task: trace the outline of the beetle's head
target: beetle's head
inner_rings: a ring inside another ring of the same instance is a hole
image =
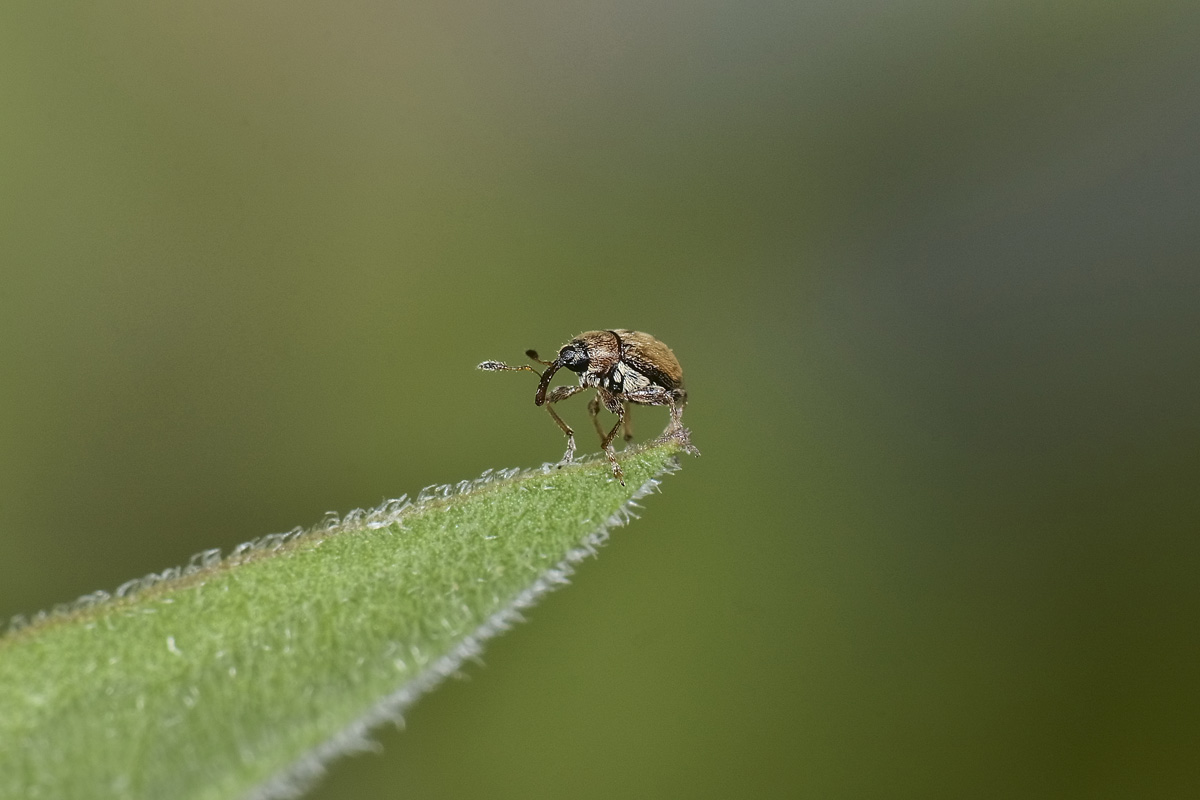
[[[535,404],[539,406],[544,404],[548,387],[553,376],[559,369],[564,367],[576,373],[582,373],[589,367],[590,359],[586,343],[578,340],[574,340],[563,347],[554,361],[549,363],[547,369],[543,374],[535,396]],[[532,356],[536,359],[536,353]]]
[[[556,363],[577,373],[583,373],[589,366],[590,358],[587,346],[584,342],[576,340],[561,348]]]

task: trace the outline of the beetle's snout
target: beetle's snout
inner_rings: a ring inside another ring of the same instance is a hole
[[[535,397],[535,405],[541,406],[545,403],[547,391],[551,380],[555,372],[560,368],[560,361],[554,361],[545,371],[542,375]]]

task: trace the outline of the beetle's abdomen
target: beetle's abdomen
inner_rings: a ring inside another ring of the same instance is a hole
[[[669,347],[654,337],[638,331],[626,330],[615,330],[621,342],[621,363],[628,371],[637,373],[649,382],[667,389],[681,388],[683,382],[683,373],[678,361]],[[631,391],[630,387],[626,384],[626,391]]]

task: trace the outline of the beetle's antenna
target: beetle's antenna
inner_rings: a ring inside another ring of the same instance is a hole
[[[551,380],[556,371],[561,367],[561,361],[557,361],[548,363],[548,368],[542,375],[535,397],[535,405],[540,406],[545,403],[547,390]]]
[[[525,354],[532,360],[543,365],[548,366],[552,365],[555,362],[541,360],[536,350],[530,349],[525,351]]]
[[[540,376],[543,374],[529,365],[512,366],[500,361],[489,360],[479,364],[477,368],[486,371],[529,371]]]

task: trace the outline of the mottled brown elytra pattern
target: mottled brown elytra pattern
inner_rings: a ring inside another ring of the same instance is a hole
[[[683,372],[670,347],[648,334],[626,329],[582,332],[561,348],[556,359],[544,362],[533,349],[525,351],[528,357],[548,368],[541,372],[527,365],[513,366],[497,361],[484,361],[478,368],[493,371],[530,371],[541,378],[535,395],[535,405],[544,406],[569,441],[561,463],[572,462],[575,451],[574,432],[554,410],[553,405],[589,388],[597,389],[596,396],[589,401],[588,410],[615,477],[624,484],[622,471],[618,463],[612,443],[619,429],[624,428],[624,440],[632,440],[629,405],[667,405],[670,410],[670,420],[661,438],[676,438],[691,452],[697,454],[680,419],[687,400],[687,393],[683,386]],[[549,391],[549,384],[555,373],[563,366],[579,375],[580,385],[559,387]],[[611,430],[605,432],[599,421],[599,411],[602,406],[619,417]]]

